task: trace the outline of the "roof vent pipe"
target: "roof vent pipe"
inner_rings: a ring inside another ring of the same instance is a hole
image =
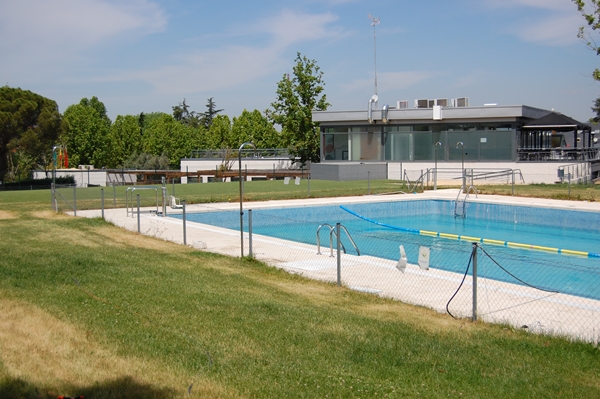
[[[375,93],[370,99],[368,103],[368,122],[371,123],[375,123],[375,121],[373,119],[373,103],[376,106],[378,99],[378,97]]]
[[[381,117],[382,123],[386,124],[389,122],[388,117],[389,104],[384,104],[381,111]]]

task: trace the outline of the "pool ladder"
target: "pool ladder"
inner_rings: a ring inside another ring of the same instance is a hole
[[[335,235],[337,239],[336,227],[326,223],[327,224],[322,224],[318,227],[316,232],[317,250],[317,254],[321,256],[320,245],[320,232],[321,228],[326,226],[329,227],[330,251],[330,257],[333,257],[333,236]],[[347,229],[342,225],[340,223],[340,230],[344,230],[348,238],[359,256],[360,256],[360,252],[358,248]],[[340,244],[342,249],[344,253],[347,253],[344,245],[340,239]]]
[[[477,198],[477,191],[474,186],[470,185],[468,189],[463,185],[460,190],[455,201],[454,218],[459,217],[466,218],[466,202],[472,189],[475,194]],[[465,197],[460,197],[463,193]]]

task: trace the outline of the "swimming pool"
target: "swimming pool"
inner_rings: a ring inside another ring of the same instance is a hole
[[[340,206],[311,206],[295,208],[260,209],[253,210],[253,233],[316,245],[316,231],[319,225],[341,223],[349,232],[363,254],[394,260],[399,258],[398,245],[404,245],[410,263],[416,263],[420,245],[431,248],[430,267],[461,273],[465,270],[472,248],[472,240],[449,240],[438,237],[425,236],[392,229],[370,222],[365,219],[409,230],[423,230],[512,242],[596,253],[600,242],[600,213],[473,202],[466,203],[466,218],[454,218],[454,201],[440,200],[413,200],[366,204],[347,204]],[[483,246],[493,259],[520,279],[538,287],[600,300],[600,259],[566,256],[550,253],[498,246],[489,246],[484,242]],[[190,213],[186,217],[190,221],[239,230],[239,211]],[[479,261],[481,276],[519,284],[515,279],[494,265],[494,261],[483,256]],[[322,231],[321,244],[328,247],[328,232]],[[345,236],[343,241],[350,254],[354,250]]]

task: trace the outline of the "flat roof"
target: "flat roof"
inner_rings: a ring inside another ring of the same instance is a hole
[[[424,123],[456,123],[465,121],[515,121],[519,119],[535,120],[551,112],[547,110],[524,105],[504,106],[492,105],[494,106],[460,107],[442,107],[442,119],[434,119],[433,108],[406,108],[402,109],[390,108],[388,114],[389,124]],[[368,111],[365,106],[365,110],[353,111],[313,111],[312,118],[314,122],[319,122],[323,125],[356,123],[363,124],[368,123]],[[372,110],[372,115],[376,124],[381,124],[381,108]]]

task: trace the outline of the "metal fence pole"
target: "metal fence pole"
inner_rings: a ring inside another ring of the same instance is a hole
[[[77,216],[77,212],[76,197],[76,190],[77,186],[75,185],[74,184],[73,191],[73,204],[74,216]]]
[[[140,194],[137,194],[137,223],[138,233],[141,233],[140,218]]]
[[[340,222],[336,223],[337,247],[337,285],[341,287],[341,254],[340,247],[341,249],[340,230]]]
[[[105,208],[104,203],[104,190],[105,189],[101,188],[101,213],[103,221],[105,219],[104,208]]]
[[[308,193],[308,197],[310,197],[310,179],[311,181],[310,173],[307,178]]]
[[[182,211],[183,231],[183,244],[186,245],[187,245],[186,229],[186,201],[184,200],[181,201],[182,205]]]
[[[175,195],[175,179],[173,176],[172,181],[172,195],[176,196]]]
[[[367,171],[368,179],[368,195],[372,194],[371,193],[370,186],[370,171]]]
[[[472,254],[473,262],[473,294],[472,317],[473,322],[477,321],[477,250],[478,246],[477,243],[473,243],[473,250]]]
[[[515,183],[514,170],[512,170],[512,192],[511,190],[512,196],[514,196],[514,185]]]
[[[252,209],[249,209],[248,212],[248,219],[249,239],[249,257],[252,258],[253,256],[253,250],[252,231]]]
[[[113,184],[113,208],[116,208],[116,186],[117,185]]]
[[[51,206],[53,211],[57,212],[57,210],[55,198],[55,184],[53,183],[51,183]]]

